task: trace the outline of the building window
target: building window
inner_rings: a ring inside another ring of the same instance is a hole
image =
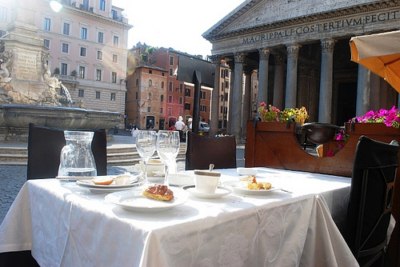
[[[98,32],[98,38],[97,39],[98,43],[103,43],[104,41],[104,33],[102,32]]]
[[[138,92],[135,92],[135,99],[138,99]]]
[[[149,70],[149,74],[152,74],[152,70],[150,68]]]
[[[83,89],[79,89],[78,92],[78,97],[84,97],[84,90]]]
[[[102,77],[102,70],[100,69],[96,69],[96,81],[101,81]]]
[[[69,51],[69,45],[65,43],[62,43],[62,52],[64,53],[68,53]]]
[[[116,93],[111,93],[110,98],[111,101],[116,101]]]
[[[113,42],[114,46],[118,46],[119,44],[119,37],[117,36],[113,36]]]
[[[85,57],[86,55],[86,51],[87,51],[85,47],[81,47],[80,50],[80,56]]]
[[[116,83],[117,81],[117,73],[116,72],[112,72],[112,83]]]
[[[163,108],[161,106],[160,110],[160,114],[163,114]]]
[[[136,79],[135,85],[138,86],[139,84],[139,79]]]
[[[206,92],[202,91],[201,90],[201,94],[200,98],[202,99],[206,99]]]
[[[160,102],[163,102],[164,100],[164,95],[160,95]]]
[[[169,69],[169,75],[172,76],[173,76],[173,69]]]
[[[168,108],[168,116],[172,116],[172,108]]]
[[[164,81],[162,81],[161,84],[161,89],[165,88],[164,87]]]
[[[183,84],[180,84],[179,89],[179,93],[182,94],[183,92]]]
[[[185,95],[186,97],[190,97],[191,95],[191,90],[189,88],[185,88]]]
[[[84,66],[80,66],[79,69],[79,78],[84,79],[85,79],[86,69]]]
[[[173,90],[173,84],[171,81],[169,84],[169,91],[172,92]]]
[[[100,0],[100,3],[99,8],[101,11],[105,11],[106,5],[106,4],[105,0]]]
[[[100,91],[96,91],[96,99],[100,99]]]
[[[173,65],[174,63],[174,57],[170,56],[169,61],[169,65]]]
[[[48,48],[49,50],[50,46],[50,40],[46,39],[44,39],[44,47]]]
[[[118,62],[118,56],[115,54],[113,54],[113,62],[116,63]]]
[[[68,65],[65,63],[61,63],[61,70],[60,74],[63,75],[68,75]]]
[[[186,111],[187,110],[190,110],[191,105],[189,104],[191,103],[185,103],[184,107]]]
[[[200,111],[205,112],[207,111],[207,106],[201,105],[200,106]]]
[[[87,40],[88,33],[88,29],[86,27],[82,27],[80,33],[80,38],[83,40]]]
[[[66,35],[70,35],[70,24],[68,23],[64,23],[63,26],[63,34]]]
[[[152,80],[150,78],[148,83],[149,87],[152,87]]]
[[[149,107],[151,106],[147,107],[147,112],[150,113],[151,111],[151,107]]]
[[[173,101],[173,97],[172,96],[168,96],[168,103],[172,103]]]
[[[3,7],[0,7],[0,21],[5,22],[7,22],[7,8]]]
[[[179,97],[179,104],[183,104],[183,98],[181,97]]]
[[[44,21],[43,29],[46,31],[50,31],[51,29],[51,19],[49,18],[45,18]]]
[[[112,19],[117,20],[118,18],[118,14],[117,10],[112,9],[111,11],[112,13]]]
[[[102,51],[99,51],[98,49],[97,54],[97,58],[98,60],[102,60]]]

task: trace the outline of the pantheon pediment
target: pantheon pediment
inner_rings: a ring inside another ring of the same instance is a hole
[[[270,24],[299,19],[310,16],[314,16],[328,12],[330,13],[346,9],[367,5],[382,3],[392,1],[372,0],[330,0],[326,1],[316,0],[247,0],[242,4],[226,16],[202,35],[207,39],[212,39],[217,36],[230,34],[230,33],[243,31],[247,29],[263,27]]]

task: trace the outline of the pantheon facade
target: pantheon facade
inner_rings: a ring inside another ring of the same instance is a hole
[[[389,108],[398,104],[398,93],[385,81],[361,66],[351,61],[349,42],[351,37],[400,29],[400,0],[330,0],[326,1],[316,0],[246,0],[239,6],[202,35],[212,43],[212,57],[216,64],[216,73],[219,73],[220,62],[227,62],[232,70],[231,84],[229,122],[228,130],[238,138],[244,137],[246,121],[254,116],[254,105],[251,105],[252,97],[256,96],[256,105],[263,101],[279,108],[306,107],[310,116],[309,121],[332,123],[340,126],[354,116],[362,114],[371,109]],[[250,76],[257,73],[257,88],[255,93]],[[211,124],[217,123],[216,115],[212,114]],[[218,99],[218,90],[214,90],[213,99]],[[218,103],[213,102],[213,107],[217,107]],[[219,78],[216,74],[216,85]]]

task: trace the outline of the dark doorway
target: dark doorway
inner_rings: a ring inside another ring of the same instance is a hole
[[[338,87],[338,97],[336,103],[337,117],[336,124],[340,126],[344,125],[345,122],[347,122],[356,115],[356,111],[357,89],[357,82],[347,82],[345,83],[340,83]]]
[[[165,126],[165,119],[163,118],[159,120],[159,130],[164,130]]]

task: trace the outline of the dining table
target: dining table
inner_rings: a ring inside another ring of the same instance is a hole
[[[244,184],[248,176],[239,174],[237,169],[224,169],[214,170],[221,173],[221,181],[216,193],[203,195],[195,191],[192,179],[188,179],[187,186],[168,186],[174,192],[174,200],[169,203],[147,199],[142,196],[143,186],[132,186],[123,191],[99,190],[75,182],[53,178],[27,181],[22,187],[0,226],[0,252],[21,251],[30,250],[34,258],[40,266],[170,266],[174,267],[187,266],[275,266],[279,267],[292,266],[359,266],[337,226],[345,217],[352,178],[315,173],[266,168],[251,168],[257,180],[270,182],[271,190],[249,190]],[[193,177],[193,172],[186,170],[187,177]]]

